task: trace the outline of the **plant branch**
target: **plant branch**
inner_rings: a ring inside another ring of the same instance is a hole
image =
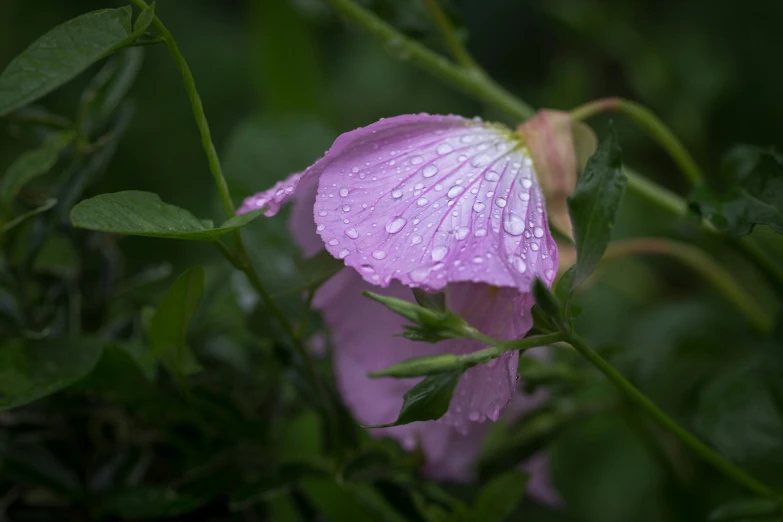
[[[687,431],[649,399],[580,338],[574,336],[566,340],[569,344],[608,378],[630,401],[643,410],[660,425],[694,452],[728,478],[756,494],[767,497],[775,496],[774,490],[725,459]]]
[[[665,238],[636,238],[613,242],[605,253],[604,259],[608,260],[634,254],[649,254],[670,256],[684,263],[700,274],[720,292],[759,332],[767,332],[772,328],[773,319],[756,300],[753,296],[746,292],[740,283],[713,258],[702,250],[689,244]]]
[[[453,26],[447,16],[439,5],[438,0],[423,0],[440,31],[453,57],[458,64],[465,68],[471,69],[480,69],[470,54],[457,36]]]

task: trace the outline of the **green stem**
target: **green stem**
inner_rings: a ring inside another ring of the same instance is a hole
[[[748,294],[732,275],[721,266],[709,255],[700,249],[689,244],[665,238],[635,238],[615,242],[610,245],[605,254],[604,259],[609,259],[622,257],[632,254],[651,254],[671,256],[684,263],[703,276],[729,301],[733,304],[742,315],[760,332],[767,332],[773,327],[773,319],[756,300],[752,295]]]
[[[222,204],[228,217],[234,216],[235,210],[216,150],[212,141],[209,127],[201,99],[196,87],[194,78],[187,63],[179,49],[173,36],[159,18],[156,15],[153,19],[153,25],[164,39],[171,56],[179,70],[190,101],[196,124],[200,133],[202,145],[208,160],[210,171],[217,186]],[[148,7],[147,3],[143,0],[130,0],[130,2],[142,10]]]
[[[571,110],[571,118],[576,121],[584,120],[603,112],[610,111],[617,111],[627,116],[638,125],[663,147],[693,185],[701,183],[704,177],[695,161],[688,151],[676,136],[652,111],[638,103],[617,97],[611,97],[593,101]]]
[[[577,337],[572,337],[567,340],[576,350],[599,370],[633,403],[643,410],[666,430],[678,439],[695,453],[730,479],[756,494],[767,497],[775,496],[774,490],[748,474],[744,471],[722,457],[683,428],[649,399],[581,339]]]
[[[458,88],[464,92],[499,109],[520,121],[528,118],[535,113],[533,108],[515,97],[479,70],[458,65],[400,33],[394,28],[369,11],[359,6],[350,0],[328,0],[331,5],[344,16],[353,21],[384,43],[398,55],[410,60],[419,67]]]
[[[440,6],[437,0],[423,0],[440,31],[452,55],[457,63],[466,68],[481,69],[467,50],[457,36],[452,24]]]

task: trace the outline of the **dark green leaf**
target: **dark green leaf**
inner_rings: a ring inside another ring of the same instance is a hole
[[[448,409],[454,389],[462,374],[461,370],[443,373],[427,377],[404,394],[404,402],[398,418],[394,423],[374,427],[383,427],[403,425],[418,421],[438,419],[445,414]]]
[[[446,311],[445,293],[441,292],[433,293],[427,292],[419,288],[414,288],[412,289],[415,300],[418,304],[426,308],[440,312]]]
[[[81,202],[71,210],[71,220],[74,226],[87,229],[121,234],[179,239],[212,241],[222,235],[248,223],[260,215],[261,209],[231,218],[218,228],[211,228],[186,210],[163,202],[156,194],[138,191],[125,191],[111,194],[103,194]]]
[[[49,491],[72,498],[78,498],[82,495],[79,475],[57,456],[39,444],[25,443],[17,445],[9,445],[0,440],[0,468],[5,476],[12,478],[16,482],[29,486],[42,487]]]
[[[529,478],[527,473],[517,470],[512,470],[496,477],[482,488],[474,505],[471,519],[477,522],[500,522],[506,518],[523,498]]]
[[[536,304],[547,319],[557,328],[562,331],[567,331],[569,328],[562,311],[562,306],[558,299],[555,295],[540,279],[536,278],[532,289]]]
[[[298,271],[304,280],[303,289],[308,289],[313,290],[318,288],[330,278],[345,267],[344,262],[337,259],[326,250],[322,250],[312,257],[297,260],[296,266]]]
[[[37,149],[25,152],[11,164],[7,170],[0,186],[1,205],[7,216],[14,199],[23,186],[35,178],[48,172],[57,162],[60,153],[70,142],[73,136],[69,131],[54,136],[48,140]]]
[[[88,374],[93,368],[100,357],[104,341],[93,338],[60,338],[26,342],[20,339],[6,341],[0,348],[0,410],[17,407],[54,393],[67,387]]]
[[[304,477],[331,477],[331,469],[323,463],[315,461],[293,461],[283,463],[271,473],[252,480],[232,496],[230,503],[232,510],[242,510],[258,502],[264,502],[288,492]]]
[[[763,517],[771,517],[780,513],[781,505],[780,501],[775,499],[766,499],[761,498],[757,499],[743,500],[729,503],[722,506],[713,511],[710,515],[709,520],[714,522],[725,521],[734,521],[752,519]]]
[[[154,18],[155,14],[155,2],[152,2],[140,13],[135,22],[133,28],[133,32],[136,34],[140,34],[144,32],[149,26],[152,22]]]
[[[569,213],[572,221],[574,237],[577,249],[577,260],[571,288],[578,286],[590,275],[599,262],[610,241],[617,211],[625,191],[627,179],[622,169],[620,149],[614,131],[610,128],[609,135],[600,143],[596,152],[590,157],[584,170],[578,179],[573,194],[568,199]]]
[[[186,493],[178,492],[174,490],[149,486],[145,486],[118,492],[107,496],[100,501],[100,507],[106,514],[120,515],[123,519],[134,520],[169,518],[194,511],[203,505],[209,499],[201,499]]]
[[[28,48],[10,62],[0,76],[0,116],[23,106],[47,94],[79,74],[92,64],[132,41],[134,37],[131,31],[131,7],[125,7],[116,9],[104,9],[82,15],[56,27],[31,44]]]
[[[203,294],[205,275],[203,267],[197,265],[180,275],[167,291],[151,320],[149,332],[149,338],[152,352],[174,375],[183,376],[200,370],[200,366],[188,348],[186,342],[186,335],[189,322],[197,307]]]
[[[58,204],[56,199],[49,199],[42,205],[26,212],[16,217],[10,221],[1,225],[0,226],[0,237],[4,234],[33,217],[49,210]]]
[[[695,189],[690,198],[698,210],[718,228],[727,234],[733,236],[740,236],[750,233],[756,224],[767,225],[779,234],[783,234],[783,159],[780,155],[750,147],[738,147],[729,154],[724,163],[725,179],[729,184],[729,189],[722,193],[717,193],[705,186]]]

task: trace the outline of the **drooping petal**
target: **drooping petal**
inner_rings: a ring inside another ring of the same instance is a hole
[[[530,158],[517,136],[503,127],[454,116],[415,115],[391,118],[340,136],[326,157],[312,167],[320,172],[319,190],[315,206],[315,219],[328,251],[359,271],[367,281],[384,287],[394,278],[409,286],[440,291],[448,282],[471,281],[528,291],[535,276],[551,282],[557,266],[556,248],[548,229],[543,197],[539,189]]]
[[[244,200],[237,213],[240,214],[266,207],[264,215],[268,217],[276,215],[279,211],[282,204],[294,196],[300,182],[308,171],[296,173],[281,181],[275,184],[272,188],[249,197]]]

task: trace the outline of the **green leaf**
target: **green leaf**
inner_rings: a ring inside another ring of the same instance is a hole
[[[330,477],[333,472],[325,462],[312,461],[294,461],[281,463],[273,472],[254,479],[243,486],[231,497],[230,504],[232,510],[243,510],[256,503],[269,501],[274,498],[287,493],[304,477]]]
[[[139,35],[147,29],[154,19],[155,15],[155,2],[151,2],[146,8],[142,10],[133,26],[133,33]]]
[[[608,136],[600,143],[596,152],[589,159],[583,172],[579,177],[573,194],[567,199],[577,251],[577,260],[571,290],[582,283],[594,270],[609,243],[617,212],[627,185],[627,179],[622,169],[620,149],[614,131],[610,128]]]
[[[9,166],[0,185],[0,204],[6,216],[10,210],[11,204],[21,188],[35,178],[48,172],[56,164],[61,151],[72,141],[72,133],[64,132],[54,136],[45,142],[38,148],[24,153]]]
[[[450,372],[441,373],[427,377],[404,394],[404,402],[397,420],[393,423],[376,426],[368,426],[373,428],[397,426],[419,421],[438,419],[445,414],[448,409],[454,389],[462,374],[462,369]]]
[[[731,502],[720,507],[713,511],[710,515],[709,520],[714,522],[725,521],[735,521],[759,518],[762,517],[772,517],[780,513],[781,505],[780,501],[775,499],[749,499]]]
[[[427,292],[419,288],[414,288],[412,289],[415,300],[418,304],[428,309],[440,312],[446,312],[446,306],[445,293],[441,292],[433,293]]]
[[[178,239],[211,241],[228,232],[245,225],[261,214],[261,209],[232,217],[217,228],[212,228],[210,223],[199,219],[186,210],[163,202],[156,194],[138,191],[125,191],[116,193],[100,195],[80,202],[71,211],[71,221],[75,227],[120,234]]]
[[[313,290],[319,287],[334,275],[345,267],[344,261],[334,258],[327,250],[322,250],[310,258],[297,259],[296,264],[297,269],[304,281],[303,289],[308,289]]]
[[[1,225],[0,226],[0,237],[17,226],[23,223],[29,219],[35,216],[51,209],[57,204],[57,200],[52,198],[48,200],[42,205],[24,213],[16,217],[10,221]]]
[[[152,317],[148,334],[152,352],[172,374],[179,377],[193,373],[200,370],[200,366],[186,344],[187,327],[201,299],[204,288],[205,275],[203,267],[197,265],[180,275],[167,291]]]
[[[124,7],[116,9],[104,9],[85,14],[68,21],[56,27],[35,41],[11,62],[0,75],[0,115],[4,115],[33,101],[49,93],[78,75],[94,63],[131,42],[136,37],[131,31],[131,7]]]
[[[690,197],[697,210],[723,232],[736,237],[749,234],[757,224],[767,225],[779,234],[783,234],[783,159],[781,155],[746,146],[740,146],[731,151],[724,161],[724,175],[730,187],[726,192],[718,193],[705,186],[697,187]]]
[[[532,291],[536,304],[543,313],[554,326],[561,331],[568,331],[570,328],[562,312],[562,306],[557,297],[540,279],[536,278],[532,287]]]
[[[52,394],[69,386],[91,372],[100,357],[104,341],[94,338],[81,338],[75,337],[26,342],[21,339],[7,340],[0,348],[0,410],[14,408]]]
[[[174,517],[194,511],[199,508],[209,500],[208,498],[198,498],[190,494],[164,488],[151,486],[141,486],[108,495],[101,500],[99,504],[100,509],[107,514],[118,515],[127,520],[160,519]]]
[[[474,505],[471,519],[477,522],[500,522],[506,518],[523,498],[529,478],[528,474],[519,470],[513,470],[496,477],[482,488]]]

